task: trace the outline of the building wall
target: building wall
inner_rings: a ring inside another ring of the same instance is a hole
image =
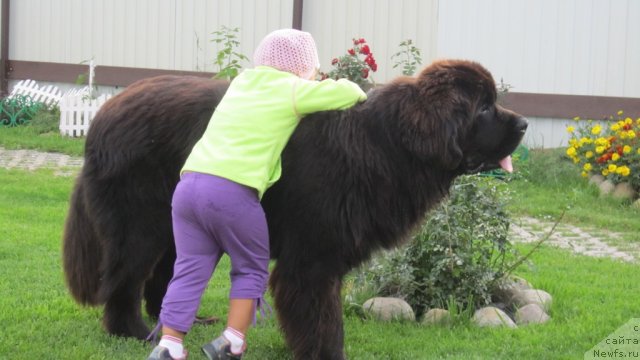
[[[471,0],[440,0],[437,51],[438,57],[459,57],[477,60],[490,69],[496,79],[502,79],[513,87],[513,91],[521,92],[629,97],[640,97],[640,31],[637,26],[640,15],[640,1],[634,0],[526,0],[522,1],[502,0],[479,1]]]
[[[640,0],[303,0],[302,29],[312,33],[318,44],[322,70],[329,71],[331,59],[345,53],[355,36],[367,39],[379,65],[379,71],[372,76],[377,83],[386,83],[401,73],[400,69],[393,69],[392,55],[397,52],[401,41],[411,38],[421,50],[424,66],[437,58],[464,58],[478,61],[490,70],[496,79],[512,86],[511,92],[640,98],[640,32],[637,24],[640,17]],[[98,66],[110,66],[215,72],[213,61],[219,47],[211,41],[213,32],[224,26],[241,28],[239,51],[250,57],[261,38],[272,30],[292,26],[294,0],[12,0],[11,9],[9,60],[76,64],[93,59]],[[532,147],[553,147],[563,145],[566,140],[564,129],[565,119],[533,118],[525,142]],[[584,115],[578,107],[567,118]]]
[[[302,28],[312,34],[317,42],[322,69],[326,71],[331,69],[331,60],[346,53],[349,48],[353,47],[352,38],[365,38],[370,46],[379,66],[378,72],[371,75],[377,83],[384,83],[401,74],[401,68],[393,69],[394,62],[390,57],[400,50],[399,43],[410,38],[422,52],[423,63],[428,64],[436,55],[436,44],[438,24],[438,0],[304,0]]]
[[[76,64],[92,59],[99,65],[216,72],[213,61],[219,48],[212,40],[212,32],[220,29],[222,25],[229,27],[241,27],[239,51],[250,57],[258,41],[273,29],[291,26],[293,7],[293,0],[102,0],[15,0],[11,3],[10,58],[16,60],[68,63]]]

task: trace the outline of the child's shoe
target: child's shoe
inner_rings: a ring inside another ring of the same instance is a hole
[[[231,351],[231,343],[224,336],[220,336],[202,347],[202,350],[209,360],[240,360],[242,357],[242,353],[238,354],[233,354]]]
[[[168,349],[164,347],[160,346],[156,346],[151,353],[147,359],[148,360],[185,360],[187,359],[186,350],[185,352],[185,356],[180,358],[175,358],[171,357]]]

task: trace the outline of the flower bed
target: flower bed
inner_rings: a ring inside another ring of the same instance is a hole
[[[619,111],[616,117],[612,116],[606,121],[581,120],[575,117],[576,125],[568,126],[567,130],[571,136],[566,154],[579,168],[582,176],[586,178],[597,174],[613,184],[628,183],[636,193],[640,190],[640,118],[635,119],[625,115],[623,111]]]

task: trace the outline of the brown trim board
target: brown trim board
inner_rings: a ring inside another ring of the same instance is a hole
[[[42,81],[68,83],[74,83],[80,74],[84,74],[88,72],[88,65],[45,62],[39,62],[10,60],[9,63],[8,79],[15,80],[30,79],[38,81]],[[97,85],[112,86],[127,86],[138,80],[145,78],[163,75],[173,75],[207,77],[213,77],[216,73],[206,72],[138,68],[107,66],[97,66],[95,70],[95,82]]]
[[[528,117],[571,119],[578,116],[582,119],[592,119],[597,120],[607,118],[612,115],[616,115],[619,110],[623,110],[627,114],[635,118],[640,116],[640,98],[599,96],[523,93],[512,92],[505,94],[501,100],[503,106]]]
[[[1,34],[0,41],[0,96],[4,97],[4,96],[8,95],[8,80],[7,76],[8,70],[9,46],[10,14],[10,0],[1,0],[1,12],[0,23],[1,21],[0,30]]]
[[[572,95],[525,93],[509,92],[502,97],[501,102],[504,106],[527,117],[535,117],[569,119],[579,116],[584,119],[602,119],[615,114],[620,110],[635,118],[640,116],[640,98]],[[37,62],[10,60],[9,65],[8,79],[14,80],[31,79],[39,81],[74,83],[78,76],[88,71],[88,65]],[[97,66],[96,71],[96,83],[100,85],[125,87],[136,81],[144,78],[162,75],[186,75],[202,77],[213,77],[215,73],[186,71],[122,67],[106,66]]]
[[[292,25],[292,29],[302,30],[303,5],[303,0],[294,0],[293,3]]]

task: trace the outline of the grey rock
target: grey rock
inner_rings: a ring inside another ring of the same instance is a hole
[[[599,174],[594,174],[596,175],[592,175],[589,180],[589,183],[596,185],[596,186],[601,184],[605,180],[604,176],[603,176]]]
[[[504,278],[499,281],[497,285],[492,291],[493,298],[495,301],[509,303],[515,294],[520,291],[530,289],[532,288],[531,284],[526,280],[520,277],[513,275]]]
[[[448,310],[435,308],[430,310],[423,316],[422,324],[429,325],[446,324],[450,323],[451,319],[450,314]]]
[[[514,322],[506,313],[499,309],[494,307],[486,307],[476,311],[472,319],[473,323],[480,327],[494,327],[505,326],[511,328],[516,328],[517,326]]]
[[[615,186],[611,181],[607,180],[606,180],[599,184],[600,194],[603,195],[607,195],[613,192],[615,188]]]
[[[415,315],[412,309],[408,303],[402,299],[386,297],[378,297],[367,300],[363,305],[365,311],[377,319],[385,321],[394,320],[408,320],[415,321]]]
[[[612,194],[613,197],[621,199],[630,200],[634,198],[635,196],[635,192],[631,185],[628,183],[620,183],[616,185],[614,190]]]
[[[541,306],[537,304],[528,304],[518,309],[515,314],[515,320],[517,325],[536,324],[540,324],[545,323],[551,319]]]
[[[529,290],[523,290],[516,293],[511,300],[513,305],[517,307],[522,307],[526,305],[533,304],[537,304],[541,306],[544,310],[549,310],[551,306],[552,302],[552,296],[548,293],[542,290],[527,289]]]

